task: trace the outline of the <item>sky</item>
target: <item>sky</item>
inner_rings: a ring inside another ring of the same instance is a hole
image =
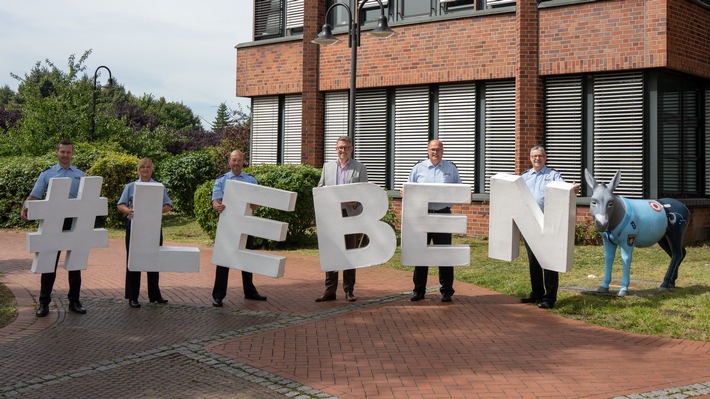
[[[203,126],[208,129],[215,118],[217,108],[223,101],[232,110],[240,105],[245,112],[250,100],[235,96],[236,81],[236,44],[252,41],[253,19],[253,0],[125,0],[115,1],[57,0],[0,1],[0,87],[7,85],[15,91],[19,82],[10,76],[11,72],[22,77],[39,61],[49,60],[61,70],[68,71],[68,57],[73,54],[78,58],[86,51],[91,49],[92,53],[86,61],[86,73],[93,79],[94,71],[100,66],[107,66],[119,83],[136,96],[148,93],[157,98],[164,97],[167,101],[180,102],[192,109],[193,113],[201,117]],[[108,72],[101,68],[98,83],[105,84],[108,79]]]

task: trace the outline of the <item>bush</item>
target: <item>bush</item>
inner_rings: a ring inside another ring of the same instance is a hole
[[[125,225],[125,217],[117,209],[117,203],[125,185],[137,179],[137,174],[136,170],[139,159],[132,155],[127,155],[110,153],[99,160],[86,172],[87,176],[103,176],[103,181],[101,193],[108,201],[108,215],[105,219],[105,226],[119,228]]]
[[[48,157],[3,157],[0,163],[0,207],[0,227],[6,228],[13,227],[29,227],[30,223],[23,221],[20,216],[23,204],[32,189],[37,178],[42,170],[56,163],[56,159],[53,160]]]
[[[209,180],[214,179],[221,173],[215,164],[214,157],[206,150],[201,151],[187,152],[164,160],[160,165],[159,175],[162,182],[166,187],[170,196],[173,201],[173,210],[192,216],[194,213],[194,194],[198,186]]]
[[[602,236],[596,229],[593,221],[586,221],[578,223],[575,227],[575,245],[602,245]]]
[[[255,176],[259,184],[266,186],[298,193],[294,212],[289,212],[263,207],[254,211],[255,216],[281,221],[289,224],[288,234],[285,242],[278,242],[255,239],[255,245],[259,246],[260,240],[265,248],[276,248],[313,245],[316,241],[317,236],[313,228],[315,217],[312,190],[317,184],[320,178],[320,170],[306,165],[259,165],[246,168],[246,172]]]
[[[315,217],[313,204],[312,189],[316,186],[320,176],[320,170],[309,166],[297,165],[262,165],[249,167],[244,171],[255,176],[260,185],[298,193],[294,212],[281,211],[276,209],[262,207],[254,211],[254,216],[285,222],[289,224],[288,236],[284,242],[278,242],[266,240],[255,237],[255,246],[265,248],[277,248],[313,245],[316,241],[316,235],[312,227]],[[200,227],[214,240],[219,215],[211,207],[211,194],[214,181],[209,181],[199,186],[195,192],[194,199],[194,211]]]
[[[194,199],[194,214],[199,225],[205,233],[207,233],[211,240],[215,240],[216,231],[219,218],[219,214],[213,209],[211,204],[212,200],[212,189],[214,185],[214,181],[207,181],[201,185],[195,190]]]

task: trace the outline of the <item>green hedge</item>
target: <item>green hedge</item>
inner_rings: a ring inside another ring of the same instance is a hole
[[[196,220],[204,232],[214,241],[219,217],[217,212],[212,207],[211,203],[212,189],[215,181],[207,181],[197,188],[194,195],[194,212]]]
[[[30,223],[23,221],[20,216],[23,204],[32,189],[37,178],[42,170],[56,163],[56,157],[53,161],[50,157],[29,157],[20,156],[16,157],[2,157],[0,164],[0,227],[6,228],[15,227],[25,227],[30,226]]]
[[[117,209],[117,203],[125,185],[137,179],[137,165],[139,160],[136,156],[119,154],[114,153],[110,153],[99,160],[85,173],[89,176],[103,176],[101,195],[108,199],[108,215],[105,219],[105,226],[119,228],[124,226],[125,218]]]
[[[294,212],[281,211],[276,209],[262,207],[254,211],[255,216],[289,223],[289,228],[286,241],[280,242],[265,240],[255,237],[255,246],[265,248],[277,248],[313,245],[317,241],[313,225],[315,218],[313,203],[312,190],[317,184],[320,177],[320,170],[309,166],[299,165],[261,165],[247,167],[244,171],[255,176],[260,185],[290,191],[298,193]],[[194,196],[195,216],[202,229],[213,239],[216,231],[218,216],[211,206],[211,194],[214,180],[202,184],[197,189]]]
[[[204,150],[196,151],[186,152],[167,159],[160,163],[159,172],[158,174],[161,181],[166,187],[173,202],[173,210],[190,215],[194,215],[194,197],[197,187],[209,180],[213,180],[220,174],[221,170],[217,167],[214,156],[210,151]]]

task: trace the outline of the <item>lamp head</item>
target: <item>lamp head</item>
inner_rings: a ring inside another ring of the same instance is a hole
[[[333,45],[341,41],[335,37],[332,33],[332,29],[330,24],[324,24],[321,31],[316,38],[311,41],[312,43],[320,45]]]
[[[114,78],[110,77],[107,82],[105,86],[104,84],[104,88],[110,89],[116,86],[116,81]]]
[[[385,38],[393,36],[397,34],[395,31],[391,30],[388,26],[388,18],[384,15],[380,15],[377,26],[369,32],[370,35],[381,38]]]

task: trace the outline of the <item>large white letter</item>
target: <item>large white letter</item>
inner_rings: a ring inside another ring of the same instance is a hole
[[[250,203],[286,211],[294,211],[297,193],[227,179],[222,202],[226,206],[219,219],[212,258],[213,264],[255,273],[271,277],[281,277],[284,273],[286,257],[273,255],[246,249],[246,240],[249,235],[279,241],[285,240],[288,230],[287,223],[251,216]]]
[[[199,272],[199,249],[195,247],[182,247],[160,246],[160,236],[162,217],[163,197],[164,188],[163,184],[154,182],[136,182],[133,204],[134,216],[131,222],[131,228],[130,247],[128,261],[128,267],[130,271],[163,272]]]
[[[370,183],[354,183],[341,185],[314,188],[313,192],[321,267],[321,271],[335,271],[372,266],[382,264],[392,257],[396,249],[396,236],[394,230],[388,225],[380,220],[386,213],[389,205],[386,192],[377,185]],[[346,249],[344,236],[350,234],[366,234],[369,239],[369,244],[363,248]],[[362,204],[362,213],[348,217],[342,217],[341,204],[347,202],[358,202]]]
[[[552,182],[545,187],[544,215],[521,176],[500,173],[490,178],[490,186],[489,257],[510,262],[519,256],[519,238],[521,231],[542,267],[549,270],[564,272],[571,270],[573,264],[574,232],[576,210],[572,183]]]
[[[402,237],[401,260],[402,265],[413,266],[470,266],[470,249],[468,245],[436,245],[428,246],[427,239],[427,233],[449,233],[466,234],[467,220],[466,215],[434,214],[428,214],[428,204],[432,202],[455,203],[471,203],[471,189],[470,185],[458,184],[406,183],[404,187],[404,195],[402,203]]]
[[[71,178],[51,178],[45,200],[28,201],[28,220],[40,220],[37,232],[27,234],[27,243],[28,251],[35,253],[31,270],[35,273],[42,273],[53,272],[58,253],[62,250],[67,250],[64,266],[66,270],[84,270],[87,266],[90,248],[108,247],[108,234],[106,229],[94,229],[96,216],[107,215],[107,198],[99,196],[103,177],[81,177],[77,199],[68,199],[71,185]],[[71,230],[62,231],[65,218],[74,218]]]

